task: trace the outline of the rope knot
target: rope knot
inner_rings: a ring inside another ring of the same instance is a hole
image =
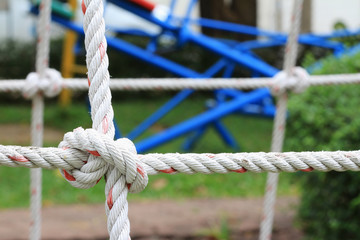
[[[294,67],[291,72],[290,77],[285,71],[281,71],[277,73],[274,77],[274,81],[272,86],[271,89],[272,94],[276,96],[280,95],[288,91],[292,91],[296,93],[301,93],[307,89],[309,85],[309,75],[305,69],[300,67]]]
[[[61,171],[62,174],[71,185],[81,188],[89,188],[95,185],[107,171],[110,166],[114,166],[120,174],[118,174],[120,179],[120,175],[124,175],[129,191],[133,193],[137,193],[143,190],[146,186],[148,181],[148,177],[142,163],[137,155],[135,145],[128,139],[122,138],[115,141],[109,137],[100,133],[93,129],[84,129],[80,127],[71,132],[66,133],[63,140],[58,146],[66,151],[72,151],[72,153],[81,158],[85,164],[79,169],[72,170],[71,172]]]
[[[23,94],[25,98],[33,98],[38,92],[42,92],[47,97],[53,97],[59,94],[61,90],[62,86],[62,76],[57,70],[48,68],[49,69],[46,69],[43,77],[41,79],[38,73],[33,72],[27,75],[26,79],[26,83],[24,88],[23,90]]]

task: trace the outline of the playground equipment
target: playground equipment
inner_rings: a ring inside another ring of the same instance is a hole
[[[253,76],[274,76],[279,70],[271,66],[259,58],[252,50],[266,47],[281,46],[286,43],[287,35],[280,33],[260,30],[254,27],[208,19],[191,19],[190,15],[198,0],[191,0],[184,17],[175,16],[174,11],[177,1],[172,0],[169,8],[155,4],[150,1],[108,0],[108,3],[122,8],[152,23],[162,29],[157,33],[152,33],[137,29],[118,29],[110,27],[110,31],[120,34],[143,36],[149,38],[149,43],[145,49],[115,37],[107,36],[109,47],[132,56],[140,60],[165,70],[181,77],[204,79],[221,75],[225,78],[231,77],[236,66],[241,66],[250,70]],[[231,146],[235,150],[240,150],[237,143],[230,132],[221,122],[222,117],[232,113],[273,117],[275,113],[275,108],[273,104],[270,92],[266,89],[254,100],[245,104],[239,104],[242,100],[247,99],[249,93],[237,90],[221,89],[214,92],[215,100],[207,105],[208,110],[202,114],[178,124],[160,133],[135,143],[139,152],[144,152],[186,133],[192,133],[182,147],[188,152],[209,126],[213,126],[227,145]],[[173,41],[171,48],[175,50],[189,43],[193,44],[219,55],[219,60],[202,73],[196,71],[165,58],[157,53],[163,48],[159,44],[163,38]],[[299,36],[298,42],[306,45],[319,46],[333,50],[335,55],[343,53],[346,49],[343,43],[331,41],[332,38],[358,35],[359,31],[340,30],[326,35],[303,34]],[[129,139],[134,140],[155,123],[193,93],[193,90],[183,90],[126,135]],[[264,37],[260,40],[241,42],[212,38],[192,30],[193,25],[244,34]],[[83,29],[67,19],[60,13],[53,15],[52,19],[66,28],[75,31],[80,37],[83,33]],[[229,103],[233,103],[230,108],[225,105]],[[117,131],[117,136],[122,135]],[[36,12],[35,7],[31,11]]]
[[[259,98],[264,93],[264,87],[270,87],[278,97],[278,107],[275,119],[272,149],[272,153],[203,154],[137,154],[134,145],[127,139],[114,140],[113,113],[110,101],[110,87],[126,89],[126,84],[131,84],[135,88],[139,86],[137,82],[118,83],[110,84],[109,74],[107,70],[108,62],[106,51],[105,26],[102,16],[103,12],[102,1],[83,1],[85,40],[87,58],[89,89],[89,97],[92,108],[93,129],[84,130],[80,128],[66,134],[59,148],[43,148],[8,146],[0,146],[0,165],[13,167],[44,168],[50,169],[59,168],[64,176],[72,185],[85,188],[95,185],[101,176],[106,175],[107,184],[105,191],[107,197],[106,206],[110,239],[129,239],[129,221],[127,217],[127,207],[126,196],[128,191],[137,192],[145,188],[147,181],[147,174],[165,173],[170,174],[179,173],[192,174],[197,172],[206,174],[235,172],[242,173],[248,171],[261,172],[266,171],[274,173],[282,171],[293,172],[299,170],[307,172],[312,170],[327,171],[333,170],[340,171],[360,171],[360,151],[281,153],[285,127],[287,92],[292,89],[302,89],[306,86],[328,84],[360,83],[360,74],[324,76],[307,76],[302,69],[294,69],[300,20],[302,0],[297,0],[294,8],[292,28],[287,46],[289,50],[286,54],[283,72],[273,78],[253,81],[236,81],[231,83],[238,89],[248,89],[261,88],[249,93],[248,98],[227,103],[222,113],[232,110],[234,105],[243,106]],[[35,114],[43,108],[42,93],[51,94],[58,88],[86,89],[86,79],[80,81],[70,80],[54,85],[58,80],[58,75],[47,69],[47,61],[49,37],[50,5],[51,1],[45,0],[41,8],[39,33],[41,33],[38,43],[37,66],[38,73],[36,91],[33,97]],[[0,81],[0,91],[18,91],[27,86],[28,82],[20,81]],[[259,239],[270,239],[273,211],[266,212]],[[189,81],[182,86],[197,88],[202,84],[202,88],[219,88],[219,82]],[[268,194],[269,198],[264,204],[272,210],[275,198],[274,191],[276,185],[277,175],[273,175]],[[42,129],[42,116],[34,114],[39,119],[32,123],[38,135]],[[38,224],[33,224],[37,228],[30,239],[40,239]],[[148,82],[149,88],[161,84],[165,89],[172,86],[168,84]],[[218,117],[217,113],[210,111],[212,115],[205,115],[209,118]],[[223,81],[224,87],[230,87],[227,81]],[[34,222],[39,223],[38,212]]]

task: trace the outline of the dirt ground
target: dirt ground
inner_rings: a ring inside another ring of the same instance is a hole
[[[165,240],[169,239],[182,240],[188,239],[205,240],[217,239],[214,237],[221,232],[221,223],[229,229],[231,239],[254,240],[258,238],[259,225],[261,217],[262,199],[240,199],[232,198],[230,199],[197,199],[178,201],[169,200],[149,201],[130,201],[129,216],[131,224],[131,235],[133,240]],[[77,205],[49,207],[43,210],[43,220],[42,239],[49,240],[82,240],[89,239],[95,240],[109,239],[106,227],[106,218],[103,204],[96,205]],[[273,240],[300,240],[302,236],[301,232],[294,227],[294,215],[298,200],[292,197],[283,197],[278,199],[276,207],[277,209],[275,218]],[[28,238],[29,215],[28,209],[9,209],[0,211],[0,240],[22,240]]]
[[[30,126],[27,124],[3,124],[1,125],[0,126],[0,144],[13,145],[21,145],[25,146],[30,144]],[[44,130],[44,142],[55,143],[59,143],[63,140],[64,133],[56,129],[55,129],[47,127]]]
[[[256,240],[258,236],[262,205],[262,199],[258,198],[254,199],[233,198],[231,199],[197,199],[177,201],[170,200],[152,201],[142,201],[130,202],[129,216],[131,224],[131,235],[133,240],[186,240],[215,240],[224,228],[229,230],[230,239]],[[77,205],[49,207],[43,210],[43,217],[42,239],[47,240],[99,240],[108,239],[105,211],[103,203],[96,205]],[[273,236],[272,240],[298,240],[302,239],[302,233],[294,227],[294,216],[298,200],[293,197],[281,197],[277,202]],[[28,239],[29,219],[29,209],[7,209],[0,211],[0,240],[19,240]],[[30,131],[28,125],[9,124],[0,126],[0,144],[28,145],[30,141]],[[64,133],[50,128],[45,128],[45,141],[53,143],[61,141]]]

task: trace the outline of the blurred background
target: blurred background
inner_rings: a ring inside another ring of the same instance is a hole
[[[357,173],[297,173],[293,174],[281,174],[278,193],[282,207],[274,227],[274,239],[340,239],[360,239],[357,233],[360,213],[359,177]],[[242,34],[192,24],[187,30],[196,38],[198,33],[229,46],[240,46],[237,51],[276,70],[282,68],[284,51],[285,36],[289,31],[293,0],[214,0],[186,1],[177,1],[173,16],[185,17],[178,22],[200,18],[211,19],[253,27],[249,31],[264,31],[266,34]],[[285,151],[336,150],[358,150],[360,124],[359,97],[360,87],[355,85],[313,87],[299,95],[291,94],[285,145]],[[300,45],[297,65],[303,66],[312,74],[357,73],[360,68],[360,56],[358,52],[360,19],[360,0],[305,0],[303,7],[302,32],[304,37],[318,41]],[[246,152],[269,151],[272,131],[272,109],[277,99],[268,98],[245,109],[238,109],[194,130],[188,131],[151,148],[143,152]],[[146,202],[150,207],[158,201],[170,200],[174,203],[219,200],[216,204],[230,204],[227,199],[248,200],[253,204],[240,206],[256,209],[255,221],[260,222],[261,197],[264,193],[266,174],[232,173],[224,175],[170,175],[151,176],[148,187],[142,193],[129,196],[130,202]],[[144,50],[140,55],[150,52],[201,74],[211,68],[219,59],[230,60],[220,54],[193,42],[188,42],[176,34],[170,33],[140,15],[144,12],[132,12],[109,1],[105,7],[105,19],[109,37],[122,40]],[[23,79],[35,68],[36,42],[36,15],[37,1],[21,0],[0,0],[0,79]],[[65,132],[70,131],[78,126],[91,127],[86,92],[65,92],[55,99],[47,99],[45,113],[45,146],[56,146]],[[131,92],[113,92],[113,104],[120,135],[125,136],[144,120],[176,95],[177,91],[161,91]],[[81,34],[72,32],[55,21],[52,25],[50,66],[61,71],[64,77],[86,77],[85,58]],[[0,143],[4,145],[30,145],[30,123],[31,102],[23,99],[21,93],[0,93]],[[221,212],[205,223],[199,223],[194,231],[186,231],[186,226],[179,236],[165,236],[150,230],[152,239],[257,239],[257,229],[242,227],[247,217],[238,213]],[[135,142],[144,141],[191,118],[222,106],[219,92],[196,91],[139,135]],[[43,206],[48,207],[97,204],[105,201],[103,180],[91,190],[74,189],[66,183],[58,172],[45,170],[43,185]],[[175,72],[109,47],[110,73],[113,78],[150,78],[179,77]],[[2,211],[27,207],[29,203],[29,169],[0,167],[0,220]],[[82,22],[81,1],[52,1],[58,3],[52,10],[57,17],[81,26]],[[228,77],[247,77],[266,76],[266,73],[236,64]],[[267,47],[246,48],[251,43],[269,39],[276,42]],[[154,6],[165,6],[165,12],[170,9],[171,0],[153,0]],[[225,65],[223,70],[212,75],[223,78],[230,69]],[[164,21],[161,14],[143,13]],[[137,238],[135,229],[133,239],[150,239],[149,235]],[[258,109],[264,112],[249,112],[250,107]],[[224,102],[237,99],[227,96]],[[289,227],[284,225],[290,215]],[[122,29],[131,29],[132,35]],[[198,214],[193,213],[194,220]]]

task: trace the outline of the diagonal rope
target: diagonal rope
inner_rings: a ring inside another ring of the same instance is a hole
[[[264,201],[264,207],[262,220],[260,226],[259,240],[271,240],[273,224],[278,180],[278,173],[268,173]],[[298,43],[298,38],[300,30],[302,8],[303,0],[296,0],[294,3],[291,19],[291,26],[290,32],[285,49],[284,64],[283,68],[288,78],[293,74],[293,69],[296,63]],[[271,152],[282,152],[286,125],[286,119],[288,95],[286,91],[279,95],[277,102],[277,108],[274,122],[272,139]]]

